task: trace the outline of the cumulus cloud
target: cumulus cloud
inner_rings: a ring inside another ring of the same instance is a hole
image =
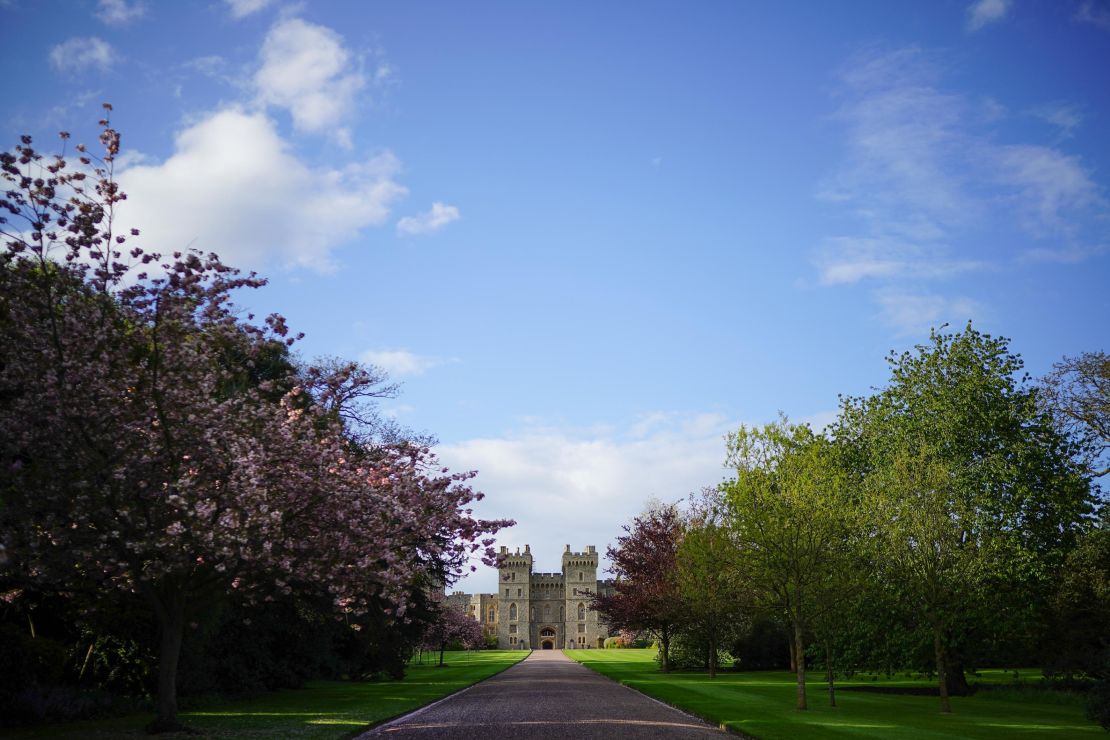
[[[124,25],[145,15],[146,7],[140,2],[129,3],[125,0],[99,0],[96,12],[97,17],[103,22],[109,25]]]
[[[518,525],[500,534],[499,541],[512,547],[530,544],[538,570],[558,570],[565,543],[578,552],[591,543],[604,555],[605,547],[620,534],[620,526],[642,511],[649,498],[672,502],[724,479],[725,434],[737,426],[716,414],[688,415],[656,414],[620,429],[581,431],[535,427],[513,435],[467,440],[437,449],[443,463],[454,470],[478,470],[474,485],[488,495],[477,509],[478,516],[516,518]],[[461,590],[489,592],[495,588],[496,573],[484,568],[457,587]]]
[[[376,366],[384,370],[393,377],[400,377],[420,375],[433,367],[443,364],[443,360],[436,357],[418,355],[406,349],[383,349],[381,350],[368,350],[359,357],[362,362]]]
[[[239,19],[255,13],[273,4],[274,0],[225,0],[233,18]]]
[[[332,251],[367,227],[382,224],[388,219],[393,202],[407,192],[395,179],[401,165],[389,151],[339,169],[314,167],[296,157],[265,115],[230,108],[212,114],[177,133],[173,154],[162,163],[131,166],[118,175],[121,185],[130,196],[120,214],[123,222],[142,230],[145,247],[165,254],[188,247],[215,252],[231,265],[254,269],[266,266],[303,266],[322,271],[333,268]]]
[[[416,235],[432,233],[439,230],[460,217],[459,209],[455,206],[445,204],[441,202],[435,202],[430,210],[413,216],[407,216],[400,219],[397,224],[397,232],[404,235]]]
[[[106,72],[113,66],[117,59],[115,51],[109,43],[97,37],[75,37],[52,47],[49,53],[49,61],[56,71],[64,73],[78,73],[91,69]]]
[[[343,121],[353,110],[357,93],[365,86],[365,79],[352,65],[350,54],[343,45],[341,37],[331,29],[296,18],[292,18],[275,23],[267,35],[260,54],[261,64],[253,80],[259,102],[288,110],[298,131],[325,132]]]
[[[1010,11],[1012,4],[1011,0],[977,0],[968,7],[967,29],[971,31],[977,31],[989,24],[1002,20]]]

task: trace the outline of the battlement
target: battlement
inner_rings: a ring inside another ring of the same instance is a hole
[[[557,584],[561,585],[563,578],[563,573],[533,573],[531,576],[531,581],[533,585],[537,585],[546,583]]]
[[[597,556],[596,546],[591,545],[587,545],[584,552],[572,552],[570,544],[566,544],[562,558],[565,560],[572,558],[583,558],[587,559],[592,557],[596,562]]]
[[[470,604],[473,615],[486,618],[483,624],[496,626],[498,645],[503,649],[565,648],[570,649],[600,648],[609,634],[609,629],[589,605],[589,597],[599,591],[613,591],[608,581],[598,581],[599,556],[595,546],[588,545],[581,551],[572,551],[568,544],[562,556],[560,572],[532,572],[534,561],[528,544],[511,550],[502,544],[498,555],[499,579],[503,593],[493,595],[489,603]]]

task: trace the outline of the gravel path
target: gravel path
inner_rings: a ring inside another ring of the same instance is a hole
[[[640,738],[719,738],[726,733],[695,718],[597,674],[564,656],[561,651],[534,651],[528,658],[486,681],[367,732],[358,738],[449,738],[487,740],[491,738],[536,739],[572,738],[576,740]]]

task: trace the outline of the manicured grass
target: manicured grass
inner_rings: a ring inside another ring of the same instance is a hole
[[[1081,700],[1069,695],[1025,689],[984,690],[971,697],[953,697],[953,714],[941,715],[938,697],[882,694],[837,691],[837,708],[828,707],[827,688],[822,675],[814,675],[806,684],[810,709],[806,713],[795,710],[795,676],[786,672],[722,673],[711,681],[705,673],[682,672],[665,675],[657,672],[654,649],[637,650],[574,650],[565,654],[591,668],[637,690],[709,720],[763,740],[794,738],[1054,738],[1097,738],[1106,734],[1099,726],[1085,718]],[[887,680],[858,680],[839,682],[838,686],[880,685],[885,686],[931,686],[933,682],[903,677]],[[984,671],[980,681],[1004,686],[1013,682],[1012,671]],[[1035,682],[1039,675],[1032,669],[1020,672],[1026,681]]]
[[[301,689],[278,691],[247,700],[222,703],[179,714],[184,723],[210,737],[229,738],[341,738],[357,734],[372,725],[408,712],[495,674],[526,657],[529,651],[511,651],[448,652],[445,656],[446,667],[436,667],[431,656],[425,655],[424,664],[412,663],[403,681],[367,682],[316,681]],[[154,716],[147,713],[114,719],[60,724],[12,732],[12,738],[106,738],[143,736],[142,729]]]

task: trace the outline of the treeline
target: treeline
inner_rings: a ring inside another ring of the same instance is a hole
[[[617,629],[650,633],[659,645],[662,671],[678,665],[706,667],[712,677],[723,658],[746,669],[788,666],[797,673],[797,708],[807,708],[807,669],[820,668],[835,706],[835,678],[860,672],[921,671],[935,676],[942,712],[951,711],[949,696],[968,694],[967,672],[983,666],[1041,665],[1047,675],[1072,684],[1103,682],[1092,694],[1105,698],[1110,672],[1110,531],[1099,486],[1110,436],[1110,358],[1100,352],[1062,361],[1046,380],[1030,383],[1007,341],[978,332],[970,325],[956,333],[933,332],[928,343],[889,358],[891,380],[869,396],[842,398],[838,419],[821,433],[783,418],[762,427],[743,426],[726,440],[729,480],[695,498],[685,510],[657,504],[632,522],[609,554],[617,580],[615,595],[597,598],[595,605]]]
[[[337,360],[303,363],[290,351],[297,338],[276,313],[260,321],[233,306],[232,297],[266,282],[223,265],[216,255],[177,251],[167,258],[134,245],[140,232],[115,223],[116,206],[126,198],[112,176],[121,140],[105,116],[101,124],[102,157],[78,145],[74,161],[36,152],[29,137],[0,156],[0,230],[5,240],[0,256],[0,665],[0,714],[7,722],[109,707],[122,697],[156,696],[156,730],[176,728],[177,696],[294,686],[309,677],[395,675],[444,612],[432,595],[457,576],[474,553],[493,563],[492,533],[511,522],[474,519],[469,475],[441,470],[425,439],[383,421],[374,404],[397,391],[379,370]]]

